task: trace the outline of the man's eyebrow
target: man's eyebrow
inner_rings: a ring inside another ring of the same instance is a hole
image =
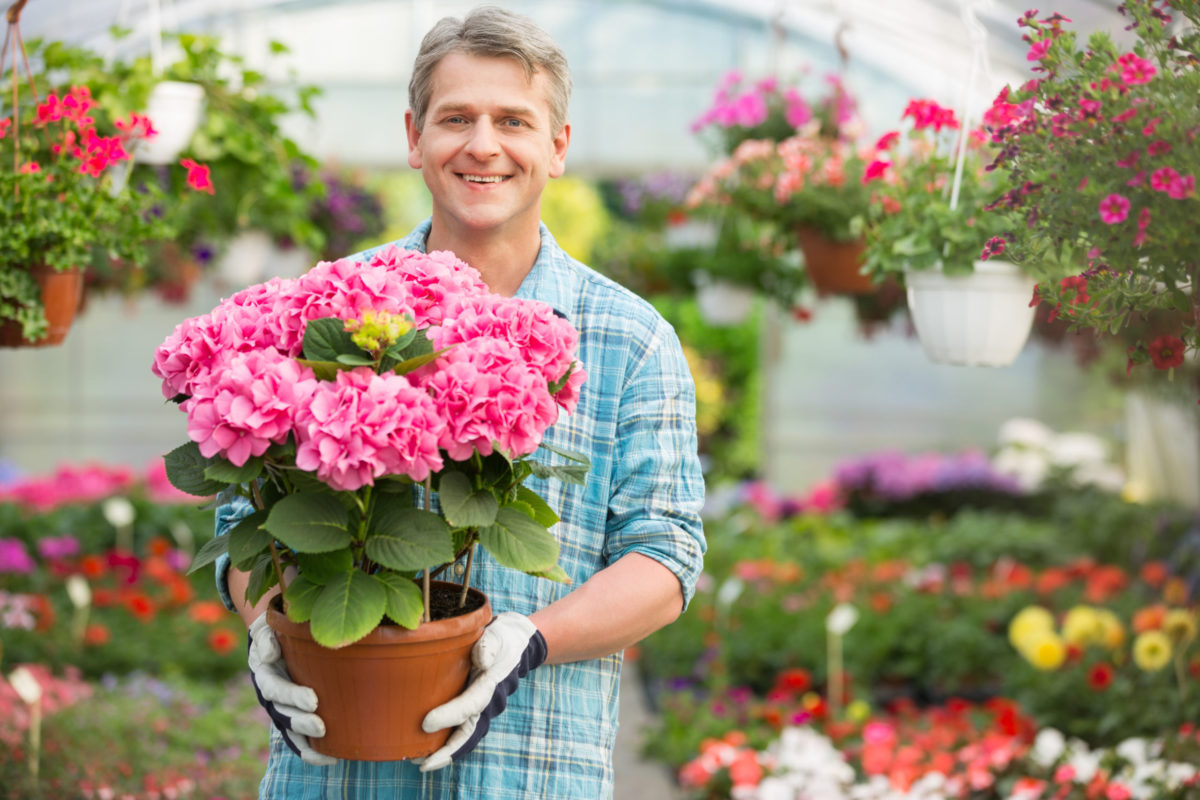
[[[501,106],[498,110],[498,115],[508,117],[527,117],[534,116],[535,112],[533,108],[528,106]],[[462,113],[472,110],[471,105],[464,103],[447,103],[437,105],[433,111],[438,114],[453,113]]]

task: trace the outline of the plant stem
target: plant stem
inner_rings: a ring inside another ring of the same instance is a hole
[[[269,547],[278,583],[282,591],[286,591],[287,587],[285,583],[278,552],[274,539],[272,538],[270,542]]]
[[[423,621],[427,622],[432,621],[430,608],[431,580],[430,569],[427,567],[423,572],[423,589],[424,611]],[[431,480],[431,476],[427,475],[424,484],[424,509],[430,512],[432,507],[431,498],[432,491]]]
[[[473,559],[474,548],[473,541],[467,552],[465,571],[463,576],[459,604],[459,608],[463,608],[466,602]]]
[[[257,479],[250,481],[250,487],[254,502],[257,510],[264,510],[265,506],[262,498]]]

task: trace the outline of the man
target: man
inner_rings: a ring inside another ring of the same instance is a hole
[[[262,615],[268,597],[251,609],[244,600],[247,575],[218,564],[221,592],[251,627],[250,661],[256,684],[276,724],[262,797],[562,799],[610,798],[621,651],[676,618],[691,597],[706,548],[699,517],[704,488],[696,452],[693,385],[675,333],[650,305],[565,254],[540,220],[540,199],[547,180],[563,174],[571,131],[566,116],[571,83],[565,58],[555,43],[529,20],[498,8],[480,8],[460,20],[444,18],[425,36],[414,66],[406,123],[410,166],[420,169],[433,197],[433,216],[397,244],[410,249],[450,250],[477,269],[494,292],[547,302],[580,331],[580,358],[588,373],[577,411],[550,428],[546,442],[588,454],[593,463],[585,486],[529,480],[562,518],[555,528],[570,586],[500,567],[482,551],[476,557],[471,583],[487,594],[498,615],[475,647],[473,681],[462,696],[426,716],[425,729],[455,728],[446,747],[418,763],[336,761],[312,752],[308,738],[324,732],[311,691],[291,683]],[[220,534],[250,509],[227,505],[217,512]]]

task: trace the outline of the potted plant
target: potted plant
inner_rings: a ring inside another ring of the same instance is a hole
[[[861,233],[870,194],[861,181],[873,153],[860,151],[855,143],[861,128],[852,99],[836,76],[830,76],[831,94],[821,102],[819,115],[814,113],[794,88],[780,93],[771,80],[757,85],[771,87],[772,94],[750,92],[728,97],[700,119],[723,128],[726,143],[732,147],[728,158],[717,163],[702,177],[689,198],[689,205],[710,204],[727,207],[772,225],[791,246],[798,241],[810,279],[820,293],[858,293],[872,291],[872,284],[861,272]],[[793,126],[787,130],[781,120]]]
[[[467,677],[469,650],[490,616],[486,606],[468,618],[441,622],[437,618],[479,608],[485,599],[468,588],[475,545],[483,546],[499,564],[553,580],[569,580],[557,563],[558,543],[548,529],[559,517],[524,481],[531,475],[582,483],[587,467],[584,457],[554,450],[568,465],[547,465],[531,458],[560,411],[573,412],[585,374],[575,360],[577,333],[546,304],[490,294],[477,272],[447,253],[420,254],[389,247],[364,264],[347,260],[321,263],[297,279],[273,280],[234,294],[209,314],[182,322],[155,353],[154,372],[188,416],[189,442],[166,455],[167,473],[175,487],[196,495],[248,496],[256,511],[198,553],[193,569],[227,552],[234,566],[251,572],[247,600],[254,603],[276,584],[282,588],[283,608],[268,612],[294,679],[315,688],[328,730],[318,748],[341,758],[388,760],[426,755],[441,745],[448,733],[426,734],[419,729],[423,714],[460,691]],[[426,645],[450,627],[450,663],[432,666],[399,653],[387,693],[376,691],[382,644],[399,639]],[[439,594],[431,580],[456,561],[466,565],[461,584]],[[398,732],[382,735],[366,720],[398,722]],[[432,688],[417,681],[424,673],[438,680]]]
[[[167,80],[201,87],[205,106],[201,120],[180,154],[182,158],[207,165],[211,184],[219,189],[214,197],[187,196],[161,209],[178,232],[156,257],[149,274],[130,273],[128,284],[115,287],[130,291],[165,283],[172,297],[186,298],[187,291],[177,291],[180,264],[193,264],[195,274],[218,263],[238,236],[277,241],[287,241],[319,253],[325,238],[311,217],[310,206],[325,196],[325,186],[319,179],[296,182],[296,169],[316,172],[317,162],[281,130],[283,118],[293,114],[314,115],[312,100],[320,91],[312,86],[273,86],[261,71],[249,67],[241,56],[224,51],[215,37],[180,33],[171,37],[178,45],[179,57],[156,74],[149,54],[123,61],[109,61],[84,48],[53,42],[38,45],[31,51],[43,60],[48,70],[63,70],[74,82],[89,86],[98,103],[118,114],[145,108],[157,87]],[[140,184],[156,184],[164,193],[179,196],[187,177],[161,165],[158,158],[142,159],[140,150],[130,180]],[[240,270],[238,288],[259,279],[261,271]],[[286,46],[272,40],[269,54],[278,60],[288,52]]]
[[[901,277],[907,288],[909,307],[917,334],[928,357],[937,363],[1001,366],[1011,363],[1023,348],[1033,324],[1033,311],[1027,305],[1034,281],[1012,264],[991,257],[1004,250],[999,236],[1009,233],[1014,223],[1005,212],[984,210],[997,191],[998,179],[986,169],[990,160],[983,131],[964,132],[953,112],[930,100],[911,100],[901,118],[912,120],[901,147],[901,131],[887,132],[876,145],[879,156],[868,166],[865,178],[873,194],[866,239],[865,269],[876,281]]]
[[[1194,2],[1166,4],[1131,0],[1120,7],[1134,37],[1132,46],[1119,45],[1103,32],[1095,32],[1082,46],[1059,13],[1041,19],[1032,11],[1019,18],[1035,75],[1019,89],[1002,89],[985,118],[1000,152],[995,166],[1008,174],[1010,188],[997,202],[1024,218],[1006,239],[1011,256],[1038,278],[1036,297],[1077,329],[1108,335],[1144,318],[1171,311],[1188,311],[1178,328],[1155,336],[1171,336],[1167,360],[1142,336],[1130,346],[1131,365],[1172,362],[1200,346],[1200,294],[1195,289],[1200,270],[1193,233],[1197,198],[1195,183],[1200,146],[1196,133],[1200,118],[1195,101],[1200,85],[1195,53],[1200,47],[1200,10]]]

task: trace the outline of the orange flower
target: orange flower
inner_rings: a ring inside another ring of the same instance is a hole
[[[198,601],[190,605],[188,611],[188,615],[193,621],[203,624],[215,624],[225,616],[226,612],[224,608],[220,603],[213,601]]]
[[[892,607],[892,597],[886,592],[875,592],[871,594],[869,602],[872,609],[877,613],[885,613]]]
[[[1187,606],[1188,588],[1186,584],[1181,578],[1175,577],[1171,577],[1165,583],[1163,591],[1164,599],[1166,603],[1172,606]]]
[[[106,571],[106,565],[103,559],[95,555],[86,555],[81,560],[80,567],[84,575],[91,578],[101,577]]]
[[[1128,577],[1124,570],[1119,567],[1108,565],[1110,566],[1098,566],[1088,575],[1085,592],[1085,596],[1091,603],[1103,603],[1114,594],[1122,590],[1128,584]]]
[[[195,592],[190,582],[175,575],[169,583],[170,599],[173,604],[180,605],[185,605],[193,599]]]
[[[208,636],[208,644],[213,651],[220,655],[225,655],[232,651],[237,645],[237,637],[230,631],[226,629],[217,629],[210,632]]]
[[[148,544],[149,551],[153,556],[160,557],[165,556],[170,549],[170,542],[164,537],[159,536],[151,539]]]
[[[127,609],[138,619],[142,622],[148,622],[154,618],[155,614],[155,608],[153,603],[149,597],[139,592],[130,592],[124,599],[124,603]]]
[[[775,684],[777,688],[792,692],[806,692],[812,685],[811,675],[808,671],[802,668],[792,668],[781,671],[777,677]]]
[[[49,630],[53,627],[56,617],[54,609],[48,598],[42,594],[32,594],[28,598],[32,605],[32,610],[36,618],[36,630],[40,632],[44,632]]]
[[[1090,669],[1087,676],[1088,685],[1094,690],[1099,691],[1104,691],[1112,684],[1114,677],[1114,668],[1106,662],[1099,662]]]
[[[1052,594],[1069,585],[1074,578],[1067,569],[1056,567],[1050,567],[1043,571],[1036,580],[1036,591],[1041,595],[1047,595]]]
[[[1162,604],[1155,604],[1138,610],[1132,617],[1131,626],[1133,632],[1139,634],[1151,630],[1161,629],[1168,608]]]
[[[146,559],[142,565],[145,572],[149,577],[161,583],[167,583],[176,577],[176,572],[167,563],[165,559],[158,555],[154,555]]]
[[[110,633],[107,627],[98,623],[93,623],[88,625],[85,629],[83,637],[83,644],[93,646],[101,646],[108,643],[110,639]]]
[[[1162,586],[1170,575],[1167,567],[1162,561],[1148,562],[1141,567],[1140,574],[1141,580],[1153,588],[1158,588]]]

